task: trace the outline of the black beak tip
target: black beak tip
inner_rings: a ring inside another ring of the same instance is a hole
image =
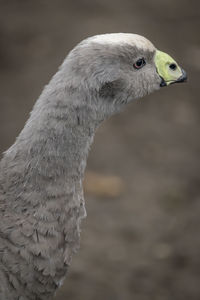
[[[182,69],[182,74],[183,72],[182,78],[182,82],[186,82],[188,78],[187,79],[187,74],[185,70]]]
[[[186,82],[187,80],[187,72],[186,74],[185,70],[181,69],[182,73],[181,78],[180,76],[176,82],[177,83],[182,82]]]

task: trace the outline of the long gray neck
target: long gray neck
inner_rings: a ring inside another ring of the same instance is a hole
[[[14,179],[19,183],[15,187],[15,194],[24,196],[24,192],[31,192],[44,193],[40,203],[46,201],[63,193],[74,193],[74,187],[77,183],[82,181],[89,149],[92,142],[94,134],[99,122],[91,121],[93,118],[93,112],[86,106],[81,107],[76,105],[76,100],[72,100],[67,90],[63,91],[62,87],[53,79],[49,86],[47,86],[43,93],[36,103],[30,117],[15,143],[6,153],[4,159],[8,170],[8,163],[10,167],[10,177],[15,171],[17,178]],[[32,196],[31,201],[32,205],[36,205]]]
[[[100,124],[96,121],[94,111],[80,99],[76,99],[76,93],[72,92],[62,80],[58,82],[60,77],[56,75],[44,91],[36,103],[30,117],[15,143],[5,154],[0,164],[0,220],[5,223],[1,232],[1,237],[5,237],[6,243],[1,247],[12,249],[7,253],[15,253],[16,261],[20,261],[20,269],[14,272],[19,276],[24,295],[26,286],[26,293],[32,295],[31,299],[35,298],[36,292],[39,299],[49,299],[49,291],[54,291],[62,281],[73,254],[79,247],[80,232],[79,223],[86,215],[82,186],[82,180],[88,153],[96,128]],[[21,270],[25,270],[39,280],[35,281],[31,279],[31,284],[25,276],[20,274]],[[9,299],[16,299],[20,298],[16,291],[11,291],[12,295]],[[13,269],[8,263],[8,271]],[[16,245],[16,251],[12,252],[14,245]],[[25,254],[20,253],[22,248]],[[28,256],[28,264],[26,260]],[[11,259],[11,263],[15,260]]]

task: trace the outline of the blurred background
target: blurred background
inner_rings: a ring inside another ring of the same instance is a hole
[[[199,158],[200,148],[199,130],[200,122],[199,82],[200,70],[200,2],[193,0],[79,0],[36,0],[0,0],[0,149],[1,153],[11,145],[22,128],[35,101],[68,52],[81,40],[91,35],[112,32],[131,32],[146,36],[161,50],[170,53],[187,72],[189,79],[188,83],[168,87],[128,106],[124,112],[110,119],[98,131],[89,158],[85,183],[85,194],[88,217],[82,222],[81,250],[74,257],[69,274],[61,290],[57,293],[56,300],[68,299],[73,300],[131,300],[200,300],[200,162]]]

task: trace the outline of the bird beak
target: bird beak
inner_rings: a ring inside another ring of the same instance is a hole
[[[161,79],[160,85],[161,87],[166,86],[170,84],[182,82],[185,82],[187,79],[187,75],[185,71],[178,65],[174,59],[167,54],[161,51],[157,50],[156,51],[155,56],[154,58],[157,71]]]

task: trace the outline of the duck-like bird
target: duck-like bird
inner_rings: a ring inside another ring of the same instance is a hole
[[[70,264],[72,256],[79,246],[80,222],[86,215],[82,184],[88,152],[96,130],[101,123],[113,114],[122,110],[127,103],[142,97],[164,86],[177,82],[182,82],[186,80],[186,74],[170,56],[156,49],[150,41],[143,37],[135,34],[117,33],[99,35],[86,39],[79,44],[70,52],[57,72],[45,88],[36,103],[25,126],[12,146],[5,152],[0,164],[0,300],[47,300],[53,296],[57,288],[61,285]]]

